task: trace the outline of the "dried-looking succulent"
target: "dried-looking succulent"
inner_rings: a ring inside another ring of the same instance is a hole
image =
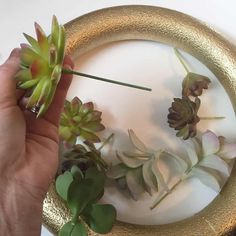
[[[208,87],[211,82],[209,78],[205,76],[198,74],[190,72],[188,72],[182,83],[182,95],[185,96],[191,96],[196,97],[202,95],[203,91],[203,89],[208,89]]]
[[[70,170],[73,165],[75,165],[80,168],[81,171],[84,172],[89,168],[93,166],[94,166],[99,170],[106,171],[108,167],[106,163],[103,159],[101,155],[101,151],[95,147],[93,143],[87,141],[83,143],[85,145],[79,144],[74,145],[71,149],[67,150],[63,155],[63,159],[61,162],[61,172],[63,173],[68,170]]]
[[[196,126],[200,119],[197,114],[200,106],[200,99],[196,97],[194,102],[192,101],[187,97],[182,97],[184,98],[174,98],[174,101],[169,109],[168,120],[169,126],[174,129],[178,131],[176,134],[177,137],[183,137],[184,140],[196,136],[197,131]]]
[[[62,65],[64,57],[65,41],[65,32],[64,27],[59,25],[57,20],[54,15],[52,22],[52,27],[51,34],[47,37],[41,27],[35,22],[35,29],[37,37],[37,40],[30,36],[26,34],[24,34],[30,45],[24,45],[20,52],[21,67],[20,71],[16,74],[16,78],[18,87],[31,90],[31,94],[28,100],[27,108],[38,111],[38,117],[43,115],[51,104],[54,95],[56,90],[57,85],[60,79],[62,71]]]
[[[101,122],[101,111],[94,110],[94,106],[92,102],[85,103],[83,104],[79,98],[75,97],[71,102],[67,101],[65,102],[64,111],[61,115],[59,133],[62,139],[66,142],[71,145],[75,144],[78,137],[90,142],[100,142],[100,140],[96,133],[105,129],[104,125]]]

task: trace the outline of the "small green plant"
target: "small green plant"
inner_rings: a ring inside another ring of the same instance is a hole
[[[103,171],[98,171],[96,167],[91,167],[86,170],[85,174],[76,166],[72,166],[71,170],[65,172],[57,177],[56,184],[56,189],[58,193],[66,202],[72,214],[72,220],[65,224],[59,232],[59,236],[71,236],[75,235],[82,236],[87,236],[88,234],[87,229],[85,223],[96,233],[105,234],[111,230],[116,218],[116,210],[112,205],[108,204],[97,204],[98,200],[103,196],[104,190],[104,186],[106,177]]]

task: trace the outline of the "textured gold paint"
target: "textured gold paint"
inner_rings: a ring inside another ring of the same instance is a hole
[[[114,41],[136,39],[158,41],[182,49],[191,54],[205,64],[217,77],[225,89],[231,100],[233,108],[236,112],[236,48],[211,28],[191,17],[182,13],[163,8],[148,6],[122,6],[99,10],[80,17],[66,24],[67,40],[67,44],[66,48],[68,53],[75,57],[79,56],[92,49]],[[194,216],[185,220],[172,224],[156,226],[139,226],[117,222],[113,230],[108,236],[131,236],[135,235],[150,236],[210,236],[221,235],[231,230],[234,226],[236,222],[236,167],[234,167],[230,178],[219,196],[206,208]],[[69,211],[58,197],[55,192],[54,186],[52,184],[44,203],[44,215],[43,213],[44,224],[55,234],[70,217]]]

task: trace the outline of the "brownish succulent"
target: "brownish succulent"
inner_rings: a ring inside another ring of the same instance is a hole
[[[182,86],[182,95],[185,96],[192,96],[196,97],[201,95],[203,91],[203,89],[208,89],[208,87],[211,81],[210,80],[208,77],[198,74],[190,72],[189,71],[183,81]]]
[[[61,172],[71,169],[72,166],[75,165],[80,168],[81,171],[84,172],[90,167],[94,166],[99,170],[106,170],[108,167],[106,163],[102,158],[100,149],[96,149],[96,148],[93,143],[87,141],[82,145],[83,144],[78,144],[74,145],[71,149],[67,150],[63,155],[63,159],[61,161]]]
[[[196,97],[195,101],[191,101],[188,97],[185,97],[181,98],[174,98],[174,101],[169,109],[168,120],[169,126],[174,129],[178,131],[176,135],[176,136],[181,137],[185,140],[192,137],[196,136],[197,131],[196,130],[196,125],[200,120],[200,119],[197,114],[200,104],[200,99]]]

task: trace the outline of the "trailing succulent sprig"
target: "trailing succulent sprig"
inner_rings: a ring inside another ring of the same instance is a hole
[[[52,101],[56,88],[61,76],[62,70],[62,65],[64,57],[65,43],[65,31],[63,26],[59,25],[57,20],[54,15],[52,22],[52,26],[51,33],[48,38],[45,33],[41,27],[35,22],[35,29],[37,37],[37,40],[30,36],[24,33],[24,35],[30,45],[24,45],[20,52],[21,68],[19,72],[16,75],[17,84],[19,88],[30,90],[31,94],[28,100],[27,104],[27,108],[38,111],[37,117],[42,116],[46,111],[50,105]]]
[[[65,224],[59,232],[59,236],[72,236],[74,235],[87,236],[88,232],[87,228],[85,224],[87,224],[91,230],[97,233],[102,234],[106,234],[111,230],[116,218],[116,210],[112,205],[108,204],[98,204],[97,201],[103,196],[104,190],[104,186],[106,177],[103,171],[98,171],[96,167],[91,167],[87,169],[84,174],[77,166],[72,166],[71,170],[65,172],[56,179],[56,189],[58,194],[64,199],[72,213],[72,220]]]
[[[120,161],[120,163],[114,166],[107,172],[107,176],[112,179],[116,179],[118,184],[122,188],[127,188],[131,196],[134,200],[138,200],[142,195],[142,194],[146,192],[151,196],[153,192],[157,192],[159,189],[163,189],[166,191],[170,191],[159,168],[159,160],[162,158],[173,158],[182,168],[183,160],[179,157],[169,152],[162,150],[155,151],[147,148],[143,143],[136,135],[133,130],[129,130],[129,137],[131,142],[135,148],[135,152],[125,152],[121,155],[117,152],[117,157]]]
[[[186,150],[187,154],[187,159],[185,160],[188,167],[183,173],[180,177],[178,181],[162,196],[158,198],[151,208],[152,209],[156,207],[167,196],[183,181],[190,178],[195,178],[199,179],[202,183],[216,192],[220,192],[223,185],[230,174],[230,161],[236,158],[236,143],[229,143],[223,136],[218,136],[211,131],[207,131],[201,135],[201,139],[195,138],[189,140],[184,142],[184,146]]]
[[[76,97],[70,102],[66,100],[64,107],[64,112],[61,114],[59,134],[64,141],[70,145],[74,145],[76,143],[77,137],[81,137],[80,138],[90,142],[100,142],[100,138],[95,133],[105,129],[104,125],[101,122],[101,111],[94,110],[94,106],[92,102],[82,103],[78,97]]]
[[[181,137],[185,140],[189,138],[195,137],[197,133],[197,124],[200,120],[197,114],[201,103],[200,98],[199,100],[198,96],[202,95],[203,89],[207,89],[211,81],[208,77],[198,74],[190,72],[187,67],[182,57],[177,49],[174,50],[178,58],[184,67],[187,73],[182,83],[182,98],[174,98],[174,101],[169,109],[168,120],[169,126],[177,131],[176,136]],[[193,96],[194,100],[190,98]]]

